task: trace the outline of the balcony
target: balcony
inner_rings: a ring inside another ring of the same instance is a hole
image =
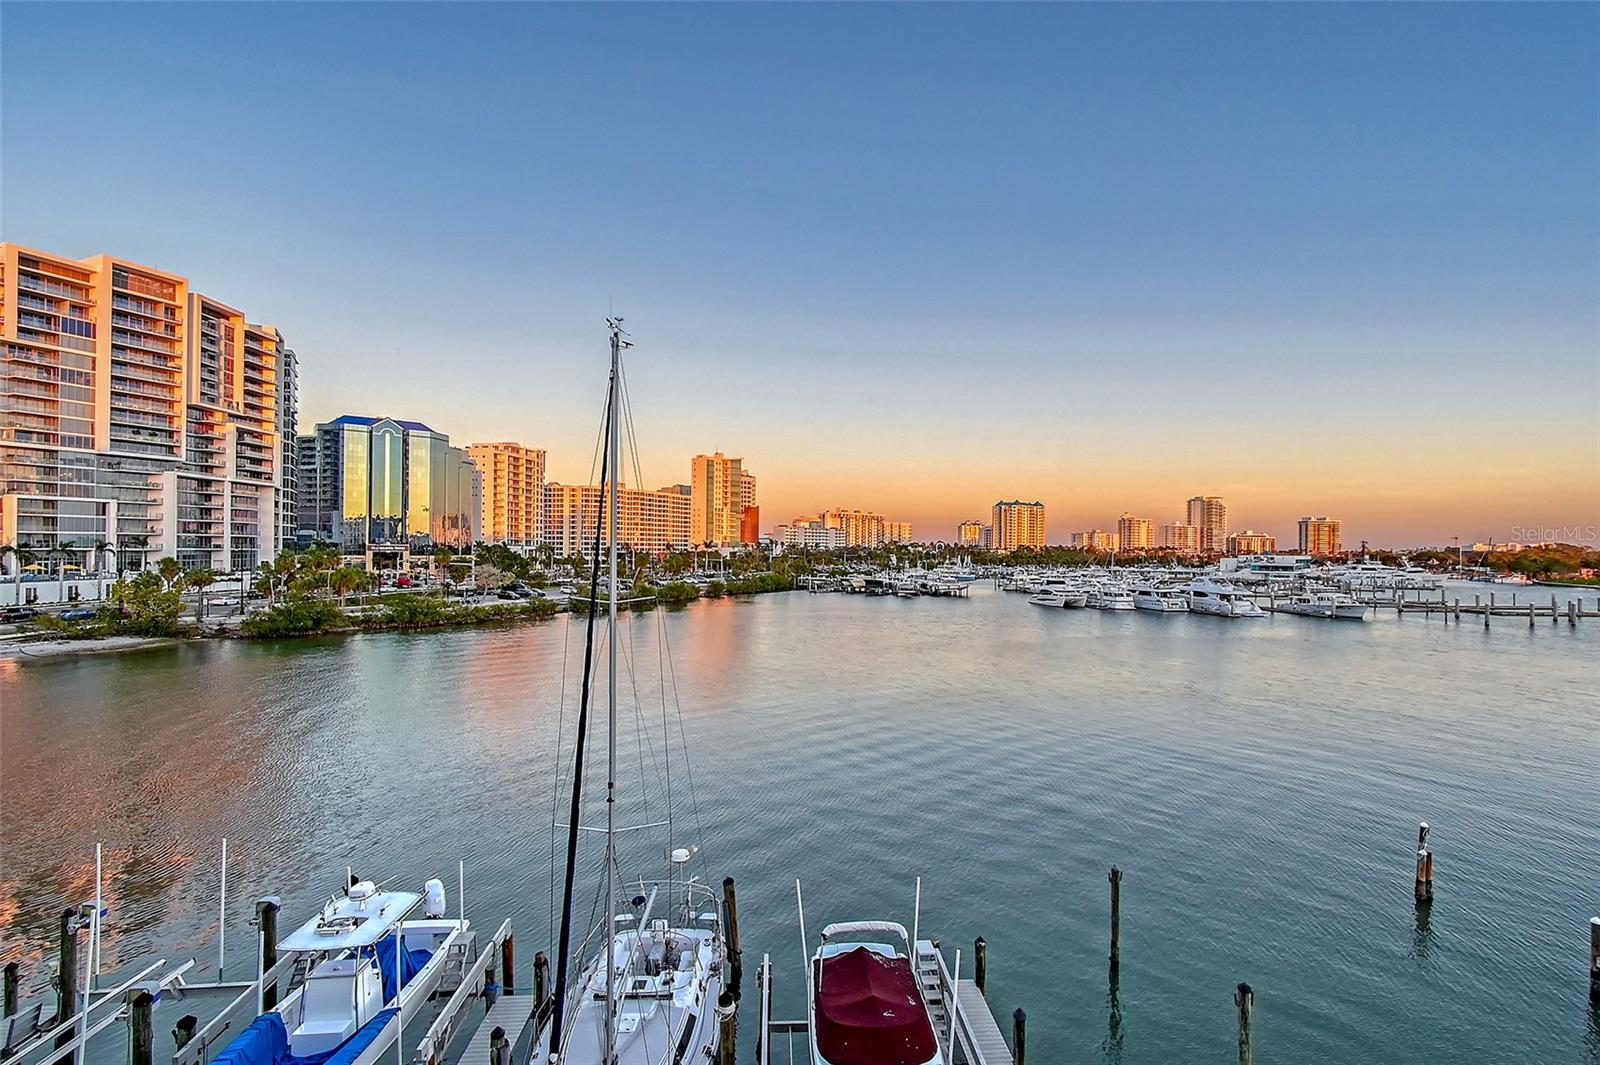
[[[46,293],[74,300],[81,303],[91,303],[87,289],[44,281],[26,274],[18,274],[17,283],[19,289]]]

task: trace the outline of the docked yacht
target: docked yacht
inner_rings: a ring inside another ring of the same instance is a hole
[[[1088,605],[1094,609],[1120,611],[1130,611],[1135,609],[1134,597],[1129,591],[1118,585],[1106,583],[1092,587],[1088,593]]]
[[[911,955],[911,937],[902,924],[886,921],[855,921],[829,924],[822,930],[819,945],[810,958],[808,986],[808,1027],[812,1065],[944,1065],[945,1060]]]
[[[1233,618],[1260,618],[1268,615],[1244,590],[1224,580],[1200,577],[1191,581],[1180,590],[1187,600],[1190,612]]]
[[[1087,592],[1065,586],[1055,590],[1038,593],[1030,596],[1028,602],[1034,605],[1046,607],[1072,609],[1082,608],[1087,605],[1088,597]]]
[[[1179,589],[1155,585],[1141,585],[1133,588],[1132,593],[1135,609],[1169,613],[1178,612],[1187,612],[1189,608],[1188,600]]]
[[[1338,592],[1319,591],[1293,595],[1286,600],[1275,602],[1274,609],[1278,611],[1319,618],[1363,620],[1369,608],[1352,597]]]
[[[422,893],[382,889],[373,882],[352,877],[343,892],[333,895],[316,915],[276,945],[280,954],[296,956],[296,987],[277,1006],[261,1014],[214,1058],[212,1065],[285,1065],[336,1058],[341,1065],[373,1065],[399,1037],[405,1021],[427,1005],[452,958],[457,966],[470,954],[471,936],[466,918],[446,918],[443,883],[431,879]],[[411,916],[421,906],[423,917]]]

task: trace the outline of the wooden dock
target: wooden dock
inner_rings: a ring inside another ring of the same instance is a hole
[[[515,1047],[532,1021],[535,1002],[533,996],[506,995],[501,997],[488,1009],[457,1062],[461,1065],[491,1065],[490,1051],[493,1034],[496,1028],[502,1028],[508,1044]]]

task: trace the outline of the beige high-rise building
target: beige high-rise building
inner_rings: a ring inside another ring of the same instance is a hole
[[[960,523],[958,527],[958,543],[965,547],[981,547],[983,540],[983,522],[976,520],[968,520]]]
[[[1124,513],[1119,520],[1117,532],[1121,551],[1149,550],[1155,546],[1153,524],[1149,519],[1137,517]]]
[[[1103,530],[1096,529],[1070,534],[1070,547],[1097,552],[1114,552],[1120,550],[1119,534]]]
[[[485,541],[505,544],[514,550],[527,551],[539,544],[546,463],[546,450],[526,447],[512,441],[468,445],[464,450],[476,466],[482,478],[480,537]]]
[[[696,455],[691,462],[691,541],[696,546],[737,546],[741,540],[745,493],[749,491],[753,506],[755,480],[752,475],[747,487],[741,458],[729,458],[719,451],[711,455]]]
[[[1013,501],[998,501],[992,508],[992,548],[997,551],[1008,552],[1021,548],[1043,548],[1046,544],[1046,521],[1044,503],[1037,501],[1031,502]]]
[[[1319,517],[1306,516],[1299,519],[1299,549],[1301,553],[1319,557],[1329,557],[1338,555],[1342,552],[1341,537],[1341,521],[1323,516]]]
[[[1224,552],[1228,533],[1227,509],[1221,497],[1197,496],[1187,500],[1186,520],[1188,524],[1195,526],[1199,531],[1199,551],[1220,554]]]
[[[691,499],[684,486],[668,486],[656,491],[620,488],[618,494],[619,544],[630,549],[657,552],[683,549],[691,546]],[[545,486],[542,538],[561,557],[592,553],[603,493],[601,486],[582,486],[550,483]],[[602,545],[609,537],[609,523],[607,519],[602,526]]]
[[[891,521],[885,520],[883,524],[884,543],[893,544],[908,544],[913,542],[912,524],[908,522]]]
[[[1199,528],[1189,523],[1166,523],[1158,527],[1158,546],[1162,549],[1193,553],[1200,551]]]
[[[1260,554],[1270,554],[1276,551],[1276,537],[1270,534],[1258,533],[1251,530],[1246,530],[1241,532],[1230,534],[1226,542],[1228,556]]]
[[[82,569],[136,569],[167,555],[188,566],[225,571],[252,568],[276,554],[284,539],[284,434],[293,432],[295,375],[285,367],[291,356],[277,328],[250,323],[242,311],[192,291],[186,277],[105,255],[74,259],[0,241],[0,542],[25,545],[42,554],[65,549]]]

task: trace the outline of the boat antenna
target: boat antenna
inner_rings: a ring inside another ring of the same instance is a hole
[[[570,959],[570,939],[585,750],[591,689],[595,625],[597,616],[597,589],[600,566],[600,547],[605,508],[597,508],[587,613],[587,626],[573,776],[563,888],[563,901],[549,1046],[551,1060],[559,1059]],[[614,422],[614,403],[609,399],[606,410],[606,431],[609,438]],[[606,486],[609,475],[609,448],[601,462],[601,484]],[[616,360],[613,356],[612,395],[614,399]]]

